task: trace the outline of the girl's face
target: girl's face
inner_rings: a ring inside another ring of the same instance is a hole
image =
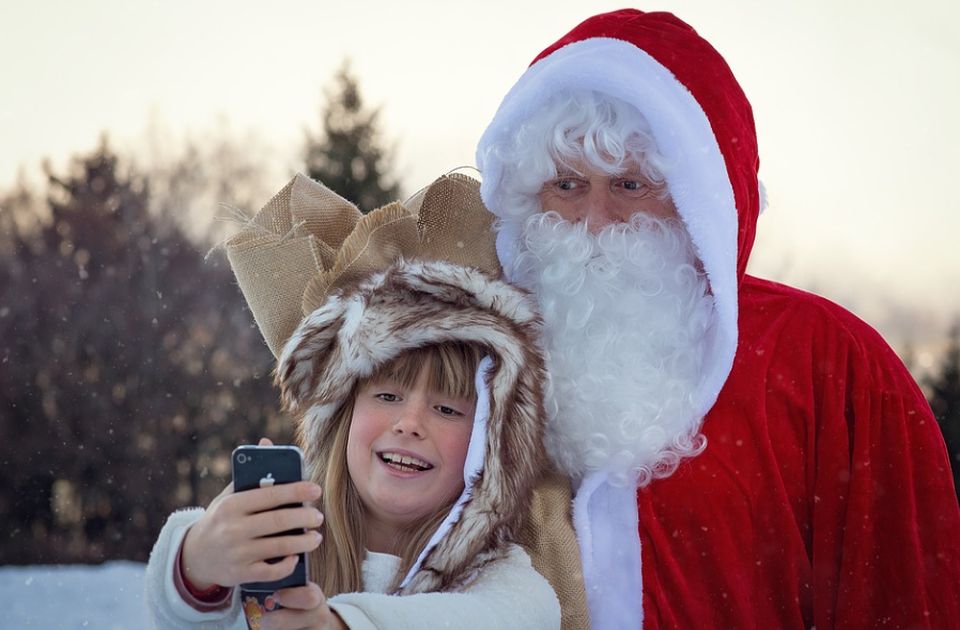
[[[431,515],[441,506],[454,500],[463,490],[463,469],[476,406],[476,400],[444,396],[427,388],[427,369],[422,367],[413,386],[405,388],[392,379],[372,380],[357,391],[347,445],[347,463],[350,476],[364,505],[371,526],[381,532],[396,531]]]

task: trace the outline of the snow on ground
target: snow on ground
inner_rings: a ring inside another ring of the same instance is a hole
[[[2,627],[14,630],[70,630],[79,629],[102,630],[138,630],[148,628],[143,599],[143,580],[145,564],[125,561],[112,561],[99,566],[48,566],[0,567],[0,590],[4,604]]]

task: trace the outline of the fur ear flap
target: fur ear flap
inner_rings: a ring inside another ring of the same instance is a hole
[[[331,360],[338,360],[336,356],[337,332],[343,327],[344,303],[338,296],[329,300],[305,319],[284,346],[274,373],[274,383],[280,388],[282,405],[289,411],[295,411],[313,397],[320,393],[316,391],[320,383],[320,377]]]

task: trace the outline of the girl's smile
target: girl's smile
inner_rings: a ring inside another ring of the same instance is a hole
[[[434,465],[416,455],[400,449],[396,450],[379,452],[378,454],[381,460],[391,469],[403,473],[419,473],[434,469]]]
[[[476,406],[476,400],[446,396],[427,387],[429,366],[422,366],[413,385],[405,386],[391,379],[381,379],[368,382],[357,390],[347,444],[347,464],[350,476],[367,514],[368,532],[395,532],[432,515],[445,504],[453,502],[464,488],[463,469]]]

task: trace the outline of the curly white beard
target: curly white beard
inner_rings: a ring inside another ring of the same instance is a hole
[[[537,213],[523,222],[514,260],[505,271],[510,280],[536,293],[545,321],[544,343],[550,380],[545,391],[548,415],[547,448],[554,462],[575,479],[593,471],[606,470],[615,484],[636,483],[641,486],[673,473],[681,459],[698,454],[706,446],[691,396],[701,379],[702,342],[712,316],[713,302],[705,275],[697,269],[695,250],[681,222],[660,220],[638,213],[626,224],[610,225],[594,236],[581,224],[569,224],[554,213]]]

